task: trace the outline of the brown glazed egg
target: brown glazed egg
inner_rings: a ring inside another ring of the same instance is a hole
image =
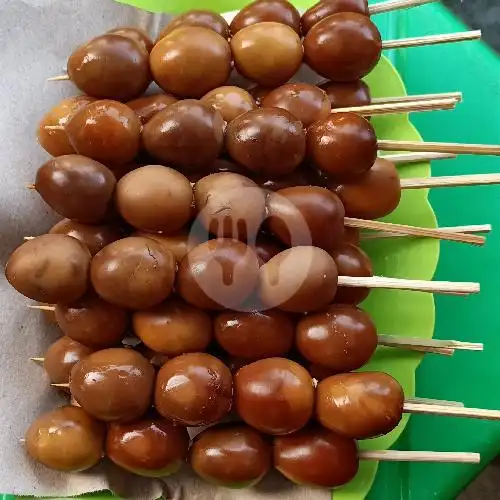
[[[155,372],[153,367],[148,360],[134,350],[125,348],[113,348],[98,351],[88,356],[73,367],[70,378],[70,390],[72,395],[85,411],[100,420],[107,421],[133,421],[146,413],[152,402]]]
[[[165,477],[178,471],[187,458],[189,445],[189,436],[185,428],[176,426],[161,418],[148,418],[129,423],[111,423],[108,428],[105,447],[106,455],[117,465],[135,474],[148,477]]]
[[[214,330],[216,339],[219,345],[232,356],[256,360],[265,358],[285,356],[291,350],[294,340],[295,326],[290,316],[278,310],[244,312],[230,311],[220,313],[214,320]]]
[[[182,355],[167,361],[158,373],[156,382],[155,395],[155,405],[158,412],[175,423],[188,426],[207,425],[217,422],[230,412],[232,401],[232,375],[228,368],[218,359],[208,354],[202,353],[192,353]]]
[[[178,101],[178,99],[171,95],[167,94],[156,94],[148,96],[144,96],[128,102],[126,103],[138,116],[143,125],[147,123],[153,116]]]
[[[274,307],[291,312],[308,312],[318,310],[332,302],[336,292],[338,276],[337,268],[333,259],[327,252],[319,248],[310,246],[298,246],[285,250],[278,254],[261,267],[259,271],[259,296],[262,302],[269,308]]]
[[[236,410],[241,418],[248,424],[264,433],[275,435],[282,435],[294,432],[306,425],[312,415],[314,402],[314,390],[312,380],[306,369],[293,361],[283,358],[267,358],[252,363],[241,368],[235,375],[235,400]]]
[[[100,462],[103,454],[105,431],[104,425],[90,416],[81,408],[70,406],[64,406],[45,413],[38,417],[31,425],[25,434],[25,447],[29,455],[38,462],[49,468],[66,472],[79,472],[90,468]]]
[[[130,225],[145,231],[172,233],[182,228],[189,220],[191,213],[191,207],[193,200],[193,191],[189,180],[183,175],[174,169],[158,165],[148,165],[134,170],[121,178],[116,187],[116,205],[120,214]]]
[[[319,86],[326,92],[332,109],[345,107],[360,106],[371,104],[371,96],[369,88],[367,84],[361,80],[357,80],[350,82],[327,82]]]
[[[207,105],[196,100],[188,99],[174,104],[156,115],[144,126],[142,139],[145,148],[149,154],[165,162],[181,167],[201,168],[208,171],[221,152],[224,138],[224,122],[220,114]]]
[[[252,246],[259,260],[260,265],[267,263],[270,259],[282,251],[283,249],[278,243],[274,241],[269,237],[263,234],[258,234],[256,240],[252,245]]]
[[[123,26],[108,31],[107,33],[119,35],[130,39],[134,41],[140,45],[149,53],[153,47],[153,42],[145,31],[137,27]]]
[[[187,302],[204,309],[233,309],[239,307],[254,290],[257,284],[259,268],[259,261],[254,251],[242,242],[230,239],[214,239],[201,244],[190,251],[180,263],[177,274],[176,289],[178,294]]]
[[[238,116],[257,107],[254,99],[249,92],[236,86],[221,86],[210,91],[201,98],[201,101],[211,106],[214,110],[218,111],[226,122],[229,122]]]
[[[239,11],[234,18],[230,26],[233,35],[244,28],[248,26],[263,22],[273,22],[287,25],[293,29],[299,36],[301,32],[300,25],[300,15],[296,8],[289,2],[285,0],[255,0]]]
[[[138,154],[140,144],[141,128],[141,123],[135,112],[126,105],[116,101],[106,100],[100,100],[89,104],[75,113],[65,127],[69,140],[77,153],[99,161],[118,164],[131,162]]]
[[[343,203],[346,211],[346,216],[367,219],[375,219],[383,217],[393,212],[397,207],[401,198],[401,188],[399,175],[395,166],[392,162],[378,157],[372,167],[365,173],[361,176],[345,184],[334,185],[331,189],[339,196]]]
[[[270,92],[262,101],[262,107],[271,107],[285,109],[302,122],[303,126],[307,127],[317,120],[327,117],[331,111],[330,101],[324,91],[314,85],[303,83],[289,83],[275,89]]]
[[[156,41],[157,43],[163,38],[179,27],[192,26],[196,26],[209,29],[221,35],[224,39],[228,39],[230,35],[229,26],[226,21],[221,15],[209,10],[190,10],[176,17],[165,26],[158,36]]]
[[[120,342],[124,335],[128,324],[128,316],[126,310],[103,300],[94,293],[87,293],[85,296],[74,302],[67,304],[56,304],[55,314],[57,322],[62,331],[70,338],[86,346],[96,349],[101,349],[114,346]]]
[[[69,382],[70,374],[72,367],[81,360],[91,354],[94,350],[66,336],[63,336],[52,344],[47,350],[44,356],[44,368],[51,383],[58,384]]]
[[[177,262],[180,262],[187,253],[196,246],[203,242],[202,236],[197,234],[193,231],[189,231],[186,229],[181,229],[180,231],[167,235],[157,233],[137,232],[132,235],[152,239],[156,241],[166,249],[170,251],[174,256]]]
[[[228,153],[234,161],[246,167],[252,172],[268,176],[277,176],[289,174],[304,160],[306,143],[304,130],[301,122],[286,110],[275,108],[262,108],[247,112],[241,115],[228,124],[226,131],[225,144]]]
[[[343,239],[344,223],[344,208],[339,198],[326,188],[314,186],[298,186],[283,189],[269,195],[267,201],[268,218],[267,222],[270,230],[287,246],[311,245],[330,251],[341,243]]]
[[[359,464],[356,442],[352,439],[340,435],[319,426],[315,426],[298,431],[291,435],[274,438],[274,466],[286,477],[297,484],[330,488],[341,486],[351,481],[357,473]]]
[[[239,488],[250,487],[256,484],[266,475],[272,464],[272,452],[271,447],[257,431],[245,425],[236,424],[221,425],[207,429],[196,436],[190,451],[190,463],[194,471],[205,480],[215,484],[231,488]]]
[[[172,357],[191,352],[204,352],[212,339],[212,321],[210,316],[203,310],[177,299],[169,299],[168,301],[152,308],[135,312],[132,316],[134,332],[143,343],[154,351]]]
[[[382,44],[380,33],[376,27],[367,16],[358,13],[342,12],[327,17],[313,26],[304,39],[304,60],[311,68],[322,76],[333,81],[352,81],[361,79],[369,73],[377,64],[381,56]]]
[[[310,161],[328,176],[351,177],[361,174],[369,170],[377,158],[377,140],[374,128],[368,120],[355,113],[334,113],[325,119],[317,121],[307,129],[307,149]]]
[[[225,237],[243,240],[254,240],[265,216],[266,194],[253,180],[238,174],[229,172],[220,172],[203,177],[194,185],[194,197],[199,219],[207,231],[221,238]]]
[[[5,271],[6,278],[17,291],[27,297],[40,302],[51,303],[67,303],[76,300],[86,292],[88,285],[88,279],[91,255],[87,248],[79,240],[63,235],[46,234],[27,241],[17,248],[8,259]]]
[[[67,71],[71,80],[81,91],[90,96],[102,99],[115,99],[121,101],[127,101],[140,96],[147,88],[151,81],[149,66],[149,54],[142,46],[132,39],[116,34],[106,34],[95,38],[73,51],[68,60]]]
[[[49,230],[49,234],[63,234],[74,238],[80,241],[87,246],[92,256],[99,252],[103,248],[107,245],[123,237],[123,235],[119,228],[111,225],[87,225],[68,219],[64,219],[57,223]]]
[[[373,269],[371,261],[367,254],[360,248],[348,243],[344,243],[331,252],[331,254],[335,261],[340,276],[368,277],[373,275]],[[356,287],[338,287],[335,297],[335,302],[341,304],[351,304],[356,305],[362,302],[368,296],[370,291],[368,288]]]
[[[340,304],[330,306],[324,311],[309,315],[298,322],[296,333],[296,346],[300,353],[311,362],[328,368],[338,373],[356,370],[367,363],[375,351],[378,340],[376,328],[369,315],[363,311],[353,306]]]
[[[274,88],[287,82],[297,71],[302,63],[303,55],[302,43],[298,34],[287,25],[274,22],[261,22],[246,27],[237,32],[232,38],[230,43],[236,69],[242,75],[252,81],[264,87]]]
[[[110,170],[100,163],[84,156],[76,155],[66,155],[49,160],[38,169],[35,182],[35,188],[47,204],[58,213],[70,219],[89,224],[94,224],[99,222],[108,215],[116,183],[116,179]]]
[[[370,16],[367,0],[321,0],[303,13],[301,20],[302,31],[304,35],[308,33],[311,28],[320,21],[331,15],[344,12],[352,12],[361,14],[366,16]]]
[[[179,97],[200,98],[209,91],[224,84],[227,80],[231,71],[231,51],[228,41],[213,30],[197,26],[181,26],[159,41],[151,51],[150,64],[152,73],[155,81],[164,91]]]
[[[329,429],[352,439],[367,439],[386,434],[395,428],[400,421],[403,413],[404,396],[402,388],[394,378],[384,372],[363,372],[361,373],[350,373],[335,375],[320,382],[317,387],[316,410],[316,417],[320,424]]]
[[[70,143],[64,128],[69,119],[80,109],[86,106],[96,99],[86,96],[75,96],[63,100],[44,115],[38,125],[37,136],[38,142],[47,152],[53,156],[58,156],[70,154],[75,152],[73,147]]]
[[[358,228],[345,226],[344,229],[344,243],[349,244],[356,246],[360,246],[360,231]]]
[[[113,304],[130,309],[143,309],[160,303],[171,294],[175,278],[175,272],[176,262],[173,254],[157,242],[149,238],[129,237],[117,241],[109,245],[99,252],[93,259],[91,267],[91,278],[92,284],[97,293],[105,300]]]
[[[274,89],[265,87],[259,85],[255,85],[248,89],[248,91],[252,96],[255,100],[257,106],[261,106],[263,99]]]

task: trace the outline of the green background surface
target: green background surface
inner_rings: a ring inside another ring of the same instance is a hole
[[[500,320],[496,313],[495,301],[498,290],[498,273],[495,259],[500,237],[494,232],[489,236],[487,246],[481,249],[452,243],[442,243],[441,256],[436,279],[481,281],[482,294],[472,298],[436,297],[437,311],[436,337],[485,342],[485,353],[458,353],[451,359],[428,355],[417,373],[417,396],[463,401],[468,406],[500,408],[500,397],[495,382],[499,380],[500,367],[496,362],[500,346],[499,327]],[[412,120],[426,140],[445,140],[461,142],[500,142],[500,126],[496,114],[500,100],[500,67],[497,57],[478,42],[458,45],[409,49],[389,52],[405,82],[410,94],[462,90],[466,101],[456,112],[430,113],[412,116]],[[460,451],[481,451],[484,457],[481,466],[387,463],[381,465],[369,499],[385,500],[404,499],[453,498],[500,449],[500,424],[426,416],[414,416],[394,448],[405,449]],[[479,187],[432,190],[431,200],[441,225],[456,225],[486,223],[498,224],[500,217],[497,212],[500,189],[496,187]],[[376,20],[385,39],[452,31],[462,29],[458,22],[440,6],[426,6],[414,10],[377,16]],[[499,159],[466,156],[451,162],[436,162],[433,166],[434,175],[500,171]],[[185,0],[171,1],[148,0],[160,10],[186,9]],[[218,0],[225,10],[237,8],[246,1]],[[380,310],[378,314],[382,321],[386,311]],[[198,5],[207,5],[203,0],[199,0]],[[197,3],[191,0],[189,7]]]

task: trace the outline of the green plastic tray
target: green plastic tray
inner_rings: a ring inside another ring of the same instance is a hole
[[[456,244],[443,244],[436,279],[477,280],[483,284],[483,293],[476,299],[436,298],[437,312],[436,337],[485,342],[487,350],[482,354],[458,353],[452,360],[428,356],[418,371],[417,392],[419,396],[463,401],[470,406],[500,408],[500,397],[488,388],[498,379],[500,368],[495,366],[500,318],[491,316],[498,278],[494,269],[498,238],[494,233],[489,237],[487,247],[480,250]],[[426,139],[471,142],[500,142],[500,126],[495,120],[494,111],[500,100],[500,67],[497,57],[480,43],[391,51],[389,55],[403,77],[409,93],[416,93],[463,90],[466,100],[458,112],[415,115],[411,118]],[[369,498],[385,500],[402,499],[453,498],[477,473],[481,468],[461,465],[382,464]],[[485,463],[500,449],[500,424],[431,417],[414,416],[395,448],[402,449],[482,451]],[[441,225],[456,225],[490,222],[494,224],[500,216],[490,212],[500,194],[500,190],[494,187],[446,190],[431,194],[431,200]],[[462,30],[462,26],[440,6],[428,6],[410,11],[378,16],[377,21],[385,39],[408,36]],[[495,159],[466,157],[452,162],[436,162],[434,168],[435,173],[449,174],[500,171],[499,161]],[[181,1],[145,0],[158,10],[172,10],[192,7],[196,1]],[[245,0],[218,0],[226,10],[238,8]],[[471,121],[474,113],[479,113],[487,119]],[[4,494],[5,500],[14,498]]]

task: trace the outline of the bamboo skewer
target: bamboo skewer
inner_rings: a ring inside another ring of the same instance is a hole
[[[480,454],[476,453],[454,452],[435,452],[413,451],[379,450],[381,451],[359,451],[359,458],[363,460],[390,461],[432,462],[461,463],[474,464],[480,463]]]
[[[32,361],[38,364],[43,364],[45,359],[42,357],[33,357],[29,360]]]
[[[378,140],[378,148],[382,151],[398,151],[421,152],[432,152],[458,154],[489,155],[500,155],[500,145],[469,144],[453,143],[430,142],[412,141]]]
[[[422,178],[412,178],[400,179],[401,189],[407,189],[431,188],[440,187],[448,187],[467,186],[500,184],[500,174],[473,174],[471,175],[445,176]]]
[[[443,93],[437,93],[414,95],[396,96],[392,97],[372,98],[371,100],[371,104],[392,103],[396,103],[412,101],[437,100],[435,99],[454,99],[458,103],[462,102],[463,98],[462,92],[447,92]]]
[[[486,420],[500,420],[500,411],[498,410],[481,409],[462,407],[457,407],[446,405],[441,405],[418,403],[404,402],[403,411],[407,413],[418,414],[424,414],[470,418],[474,418]]]
[[[396,165],[408,163],[413,163],[424,162],[434,160],[454,159],[458,156],[456,154],[448,153],[424,152],[420,153],[400,153],[385,155],[381,155],[378,157],[384,159],[389,160]]]
[[[383,13],[396,10],[403,9],[408,9],[435,2],[437,0],[391,0],[383,2],[377,3],[369,6],[369,10],[370,14],[374,14]]]
[[[428,339],[407,337],[408,338],[402,337],[378,334],[378,344],[390,347],[398,347],[415,346],[424,348],[429,347],[441,348],[457,350],[483,351],[484,347],[483,343],[474,343],[451,340]]]
[[[437,229],[442,232],[467,233],[487,233],[491,231],[492,225],[486,224],[484,225],[475,225],[447,227],[441,227]],[[411,235],[399,233],[395,233],[388,231],[371,231],[369,232],[363,232],[359,235],[361,239],[366,240],[384,238],[409,237]]]
[[[408,403],[421,403],[437,405],[449,406],[460,407],[464,407],[464,403],[455,401],[451,401],[435,399],[422,398],[416,397],[412,397],[414,398],[408,398],[404,400]]]
[[[70,80],[70,78],[68,74],[64,74],[62,75],[54,76],[46,79],[50,82],[57,81],[65,81]]]
[[[35,309],[45,311],[55,311],[55,306],[39,305],[27,305],[27,307],[31,309]]]
[[[62,388],[66,388],[66,389],[70,388],[70,384],[68,383],[51,383],[53,384],[49,384],[53,387]]]
[[[459,32],[455,33],[424,36],[398,39],[394,40],[387,40],[382,42],[382,49],[384,50],[400,48],[404,48],[433,45],[447,43],[466,41],[476,40],[480,39],[482,34],[480,30],[473,30],[471,31]]]

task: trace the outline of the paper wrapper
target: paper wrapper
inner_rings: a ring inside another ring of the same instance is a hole
[[[35,140],[36,126],[42,115],[63,98],[78,93],[70,82],[46,83],[48,77],[64,73],[66,60],[72,49],[93,36],[120,25],[136,25],[150,30],[152,34],[167,20],[161,16],[144,13],[108,0],[0,0],[0,43],[2,59],[0,85],[1,189],[0,222],[1,234],[0,253],[3,267],[11,252],[22,243],[24,236],[42,234],[59,218],[48,208],[36,193],[26,188],[26,184],[33,182],[36,169],[49,158]],[[41,314],[27,309],[28,300],[11,288],[2,273],[0,288],[0,330],[2,337],[0,356],[0,388],[1,402],[0,425],[0,492],[22,495],[53,496],[68,496],[94,491],[110,489],[122,496],[135,499],[152,499],[160,497],[195,500],[257,499],[261,498],[315,500],[330,498],[330,492],[296,487],[277,474],[272,474],[257,487],[249,490],[230,490],[209,485],[187,470],[163,483],[127,474],[108,463],[81,474],[62,474],[35,464],[26,454],[20,441],[30,423],[41,413],[64,402],[50,386],[42,368],[29,361],[30,357],[43,355],[46,349],[60,334],[56,327],[48,327]]]

